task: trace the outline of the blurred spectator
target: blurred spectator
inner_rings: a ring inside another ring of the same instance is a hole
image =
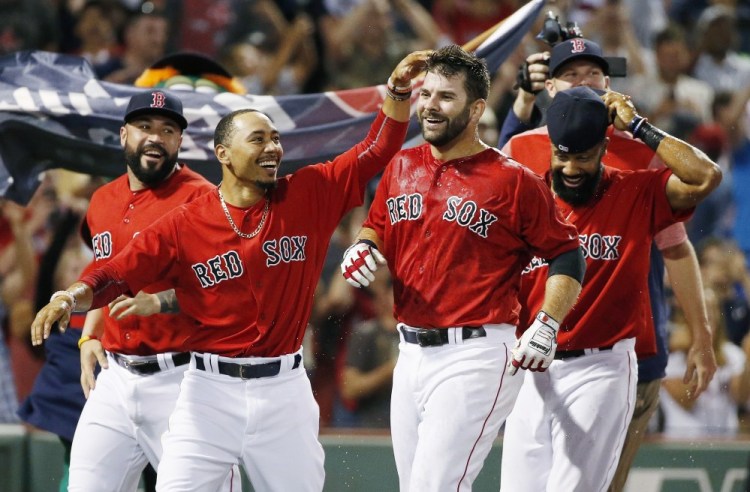
[[[21,50],[39,50],[54,51],[58,48],[59,33],[56,13],[50,0],[0,0],[0,55],[8,54]]]
[[[251,35],[246,40],[236,42],[223,48],[220,59],[233,75],[237,77],[249,93],[263,95],[270,94],[277,95],[301,93],[318,60],[313,38],[314,27],[310,18],[305,14],[299,14],[292,22],[283,28],[284,35],[279,45],[270,45],[265,43],[253,44]]]
[[[75,313],[67,330],[63,333],[53,328],[44,348],[46,361],[36,379],[31,394],[23,403],[18,413],[23,420],[33,427],[54,433],[58,436],[65,450],[65,463],[59,491],[67,491],[67,479],[71,445],[76,426],[85,401],[84,395],[80,385],[80,357],[77,345],[86,315]],[[77,279],[87,264],[93,259],[93,255],[81,240],[78,231],[85,206],[78,211],[68,210],[57,225],[51,244],[41,261],[36,291],[35,312],[46,304],[53,292],[65,288]]]
[[[631,22],[631,27],[640,45],[647,49],[653,49],[653,44],[654,35],[667,27],[668,19],[665,4],[662,0],[622,0],[623,4],[631,14],[629,17]],[[609,0],[610,3],[617,3],[619,0]]]
[[[629,84],[631,88],[628,93],[633,95],[634,101],[640,112],[650,120],[653,124],[678,138],[684,139],[697,125],[711,121],[711,110],[710,105],[713,98],[713,90],[710,85],[687,75],[690,64],[690,53],[682,29],[676,25],[671,25],[654,36],[654,47],[656,66],[655,73],[628,74],[629,79],[634,74],[634,80]],[[618,31],[613,28],[608,31]]]
[[[341,396],[351,411],[353,419],[348,423],[353,427],[390,428],[390,400],[393,370],[397,360],[399,339],[393,312],[393,293],[390,276],[385,269],[376,274],[375,281],[365,288],[366,292],[372,299],[375,317],[355,324],[352,328],[346,348],[346,362],[343,369],[340,386]],[[353,288],[344,282],[347,288]]]
[[[4,200],[0,205],[0,213],[4,224],[9,229],[11,242],[7,250],[12,252],[13,264],[0,275],[0,423],[11,423],[19,421],[16,415],[18,404],[18,396],[14,376],[14,372],[11,366],[10,350],[5,340],[12,329],[11,308],[25,294],[35,275],[35,263],[30,233],[23,207]],[[28,328],[26,334],[28,340]]]
[[[582,27],[586,38],[598,42],[602,49],[604,54],[608,56],[618,56],[627,58],[627,67],[628,77],[645,74],[644,54],[644,49],[638,40],[633,30],[630,18],[631,14],[627,6],[617,1],[607,1],[592,13],[588,21]],[[633,93],[621,79],[613,78],[610,83],[615,90],[627,93]]]
[[[713,342],[718,368],[707,389],[697,398],[689,392],[688,387],[683,381],[686,365],[686,355],[691,343],[691,334],[678,309],[673,310],[675,321],[670,339],[670,353],[666,376],[662,383],[660,398],[664,421],[664,433],[667,437],[678,438],[729,436],[736,435],[739,425],[738,412],[741,404],[747,401],[750,394],[750,336],[746,335],[742,341],[741,348],[727,340],[720,312],[719,297],[709,289],[704,294],[713,331]]]
[[[445,44],[453,43],[462,45],[482,33],[510,15],[525,2],[514,0],[433,0],[432,16],[440,29],[448,39]]]
[[[479,138],[485,143],[491,146],[495,146],[499,137],[499,129],[497,117],[493,109],[488,105],[480,118],[478,125]]]
[[[741,56],[736,50],[739,40],[735,14],[730,8],[723,5],[718,4],[710,7],[703,11],[697,22],[696,28],[700,51],[692,74],[697,78],[703,80],[711,85],[715,91],[732,91],[744,88],[750,85],[750,58]]]
[[[750,331],[750,276],[747,270],[746,257],[734,241],[717,238],[706,238],[698,246],[698,255],[704,287],[712,292],[719,307],[719,321],[727,339],[736,345],[740,346]]]
[[[440,35],[440,30],[426,10],[416,0],[362,0],[342,16],[330,14],[321,19],[321,27],[325,42],[326,52],[326,66],[330,90],[358,88],[383,83],[390,75],[390,67],[408,53],[417,50],[431,49],[437,47]]]
[[[115,24],[110,14],[113,7],[110,2],[99,0],[88,0],[80,12],[75,23],[74,32],[80,44],[76,52],[90,63],[96,72],[109,63],[119,54],[119,47],[117,41]]]
[[[160,13],[145,13],[139,12],[132,15],[124,27],[123,38],[124,43],[122,55],[118,58],[114,58],[107,63],[98,67],[97,76],[102,79],[111,82],[125,84],[132,84],[141,73],[157,60],[164,56],[169,29],[168,19]]]

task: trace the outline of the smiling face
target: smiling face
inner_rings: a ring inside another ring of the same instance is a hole
[[[220,139],[216,139],[215,146],[215,154],[223,166],[224,180],[233,179],[246,185],[251,185],[266,190],[275,188],[278,170],[283,154],[279,132],[269,118],[265,114],[255,111],[238,113],[225,122],[225,132]]]
[[[446,146],[461,136],[472,135],[476,126],[476,121],[473,122],[472,129],[466,131],[472,121],[472,105],[467,102],[468,97],[465,87],[465,74],[461,73],[451,77],[448,77],[428,71],[421,89],[416,109],[424,140],[438,148]]]
[[[182,131],[179,125],[172,119],[164,116],[144,114],[130,119],[120,130],[120,138],[123,148],[130,178],[131,188],[150,187],[162,182],[175,168],[182,139]]]
[[[602,169],[601,160],[604,155],[609,140],[605,139],[602,143],[586,151],[578,153],[569,153],[561,151],[552,145],[551,169],[552,187],[555,193],[564,201],[574,206],[586,203],[594,196],[601,178]]]

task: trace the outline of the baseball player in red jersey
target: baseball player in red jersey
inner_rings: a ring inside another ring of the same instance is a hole
[[[575,229],[558,213],[549,189],[540,178],[479,140],[477,124],[485,108],[490,76],[483,61],[453,45],[437,51],[428,61],[427,72],[417,103],[417,112],[426,144],[398,153],[386,168],[358,241],[345,254],[341,272],[353,286],[368,286],[378,263],[387,262],[393,277],[394,307],[401,339],[394,376],[391,406],[391,431],[401,491],[469,491],[505,419],[513,407],[523,376],[514,374],[518,368],[544,371],[554,356],[557,326],[575,301],[583,274],[583,261]],[[547,280],[545,301],[523,339],[516,341],[515,333],[519,310],[518,293],[521,271],[533,255],[548,258],[553,267]]]
[[[159,296],[166,300],[174,296],[166,291],[171,287],[161,280],[143,286],[136,298],[138,302],[154,304],[149,313],[137,307],[133,298],[121,298],[113,305],[89,314],[79,346],[81,350],[82,384],[87,400],[76,428],[71,453],[69,491],[135,491],[147,461],[157,468],[162,452],[161,437],[168,427],[168,418],[175,404],[183,374],[190,359],[184,342],[197,323],[181,313],[120,317],[124,313],[156,314],[160,309]],[[161,90],[153,90],[134,95],[129,102],[120,134],[128,172],[97,190],[92,197],[82,228],[83,239],[92,245],[96,267],[105,265],[145,228],[167,212],[214,188],[209,182],[177,161],[177,156],[187,122],[182,114],[182,104],[178,98]],[[239,490],[241,478],[236,467],[234,473],[229,472],[223,490]],[[94,383],[94,365],[98,360],[103,370]]]
[[[552,153],[550,169],[545,177],[555,194],[558,207],[577,226],[586,259],[586,277],[578,302],[560,327],[556,356],[546,373],[528,373],[505,429],[503,452],[500,490],[516,492],[548,490],[565,491],[606,491],[614,474],[635,403],[637,372],[634,338],[643,330],[643,319],[649,312],[648,286],[649,254],[654,234],[673,222],[688,219],[696,205],[721,183],[721,170],[705,154],[685,143],[658,130],[639,116],[628,97],[609,91],[603,98],[585,86],[558,92],[546,113]],[[605,136],[611,115],[618,130],[628,129],[656,151],[669,169],[624,172],[600,164],[610,139]],[[547,263],[535,257],[525,270],[521,286],[521,323],[531,319],[542,300]]]
[[[65,323],[72,310],[96,308],[124,293],[136,292],[161,278],[174,287],[182,310],[196,321],[184,344],[193,352],[163,444],[164,454],[158,470],[157,491],[216,490],[239,456],[256,491],[321,491],[324,483],[323,451],[317,439],[319,414],[301,358],[301,345],[330,238],[342,215],[362,202],[367,182],[386,165],[403,143],[408,122],[411,79],[422,71],[428,51],[409,54],[393,71],[384,105],[364,140],[331,162],[308,166],[291,175],[276,179],[283,152],[279,133],[268,116],[250,109],[237,110],[221,119],[214,134],[215,152],[222,167],[223,182],[219,187],[170,213],[139,233],[121,253],[58,296],[39,312],[32,326],[33,341],[40,344],[55,320]]]
[[[665,374],[668,353],[666,328],[668,313],[664,291],[664,272],[665,268],[674,294],[685,313],[693,334],[693,344],[689,352],[685,382],[690,384],[692,395],[698,395],[706,389],[716,370],[716,365],[696,254],[682,223],[675,223],[655,235],[649,284],[652,310],[645,318],[644,336],[637,338],[638,371],[637,402],[617,469],[609,491],[618,492],[623,491],[629,470],[640,446],[648,424],[658,406],[661,381]],[[581,38],[575,38],[557,44],[549,53],[534,53],[527,58],[528,85],[522,84],[513,106],[504,123],[501,144],[505,153],[542,175],[549,169],[551,150],[546,125],[515,136],[504,144],[509,137],[533,126],[534,92],[545,90],[550,99],[558,92],[576,86],[588,86],[597,90],[606,90],[609,86],[609,64],[597,43]],[[630,134],[611,127],[606,134],[610,140],[602,161],[605,165],[619,169],[631,169],[664,168],[664,164],[655,152]],[[657,355],[652,355],[657,346]]]

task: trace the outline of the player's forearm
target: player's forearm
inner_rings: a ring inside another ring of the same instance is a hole
[[[79,304],[76,298],[77,306],[75,310],[80,312],[103,307],[121,295],[130,293],[128,287],[123,280],[114,277],[112,273],[105,268],[93,270],[83,277],[75,285],[81,285],[81,295],[86,297],[84,303]]]
[[[681,140],[671,136],[667,135],[657,147],[657,154],[672,171],[674,175],[682,182],[683,186],[673,187],[668,184],[667,193],[670,203],[674,209],[683,209],[695,206],[712,192],[720,183],[722,179],[722,172],[718,165],[711,160],[705,153]]]
[[[103,309],[93,309],[88,312],[85,319],[82,332],[82,336],[93,336],[97,338],[101,338],[104,332]]]
[[[377,233],[373,228],[362,227],[356,237],[356,241],[362,240],[366,240],[370,241],[374,243],[378,249],[382,251],[382,242]]]
[[[581,290],[581,285],[575,278],[565,275],[555,275],[548,277],[546,283],[544,300],[541,309],[560,324],[572,308],[576,301]]]
[[[520,89],[513,103],[512,110],[516,117],[522,122],[528,125],[531,120],[535,102],[535,95]]]
[[[692,331],[693,345],[699,344],[709,350],[712,346],[711,330],[705,300],[699,265],[693,246],[688,240],[662,251],[667,272],[673,292],[684,313],[688,325]]]
[[[180,307],[176,295],[174,288],[168,290],[162,291],[155,294],[158,300],[159,300],[160,308],[159,312],[165,314],[174,314],[180,312]]]

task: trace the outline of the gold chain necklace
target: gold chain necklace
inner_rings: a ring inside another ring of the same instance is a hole
[[[261,230],[264,225],[270,207],[269,205],[270,201],[266,198],[264,209],[260,222],[256,230],[249,234],[241,232],[233,220],[230,214],[222,193],[220,187],[217,190],[224,213],[235,233],[241,238],[250,239],[256,236]]]

